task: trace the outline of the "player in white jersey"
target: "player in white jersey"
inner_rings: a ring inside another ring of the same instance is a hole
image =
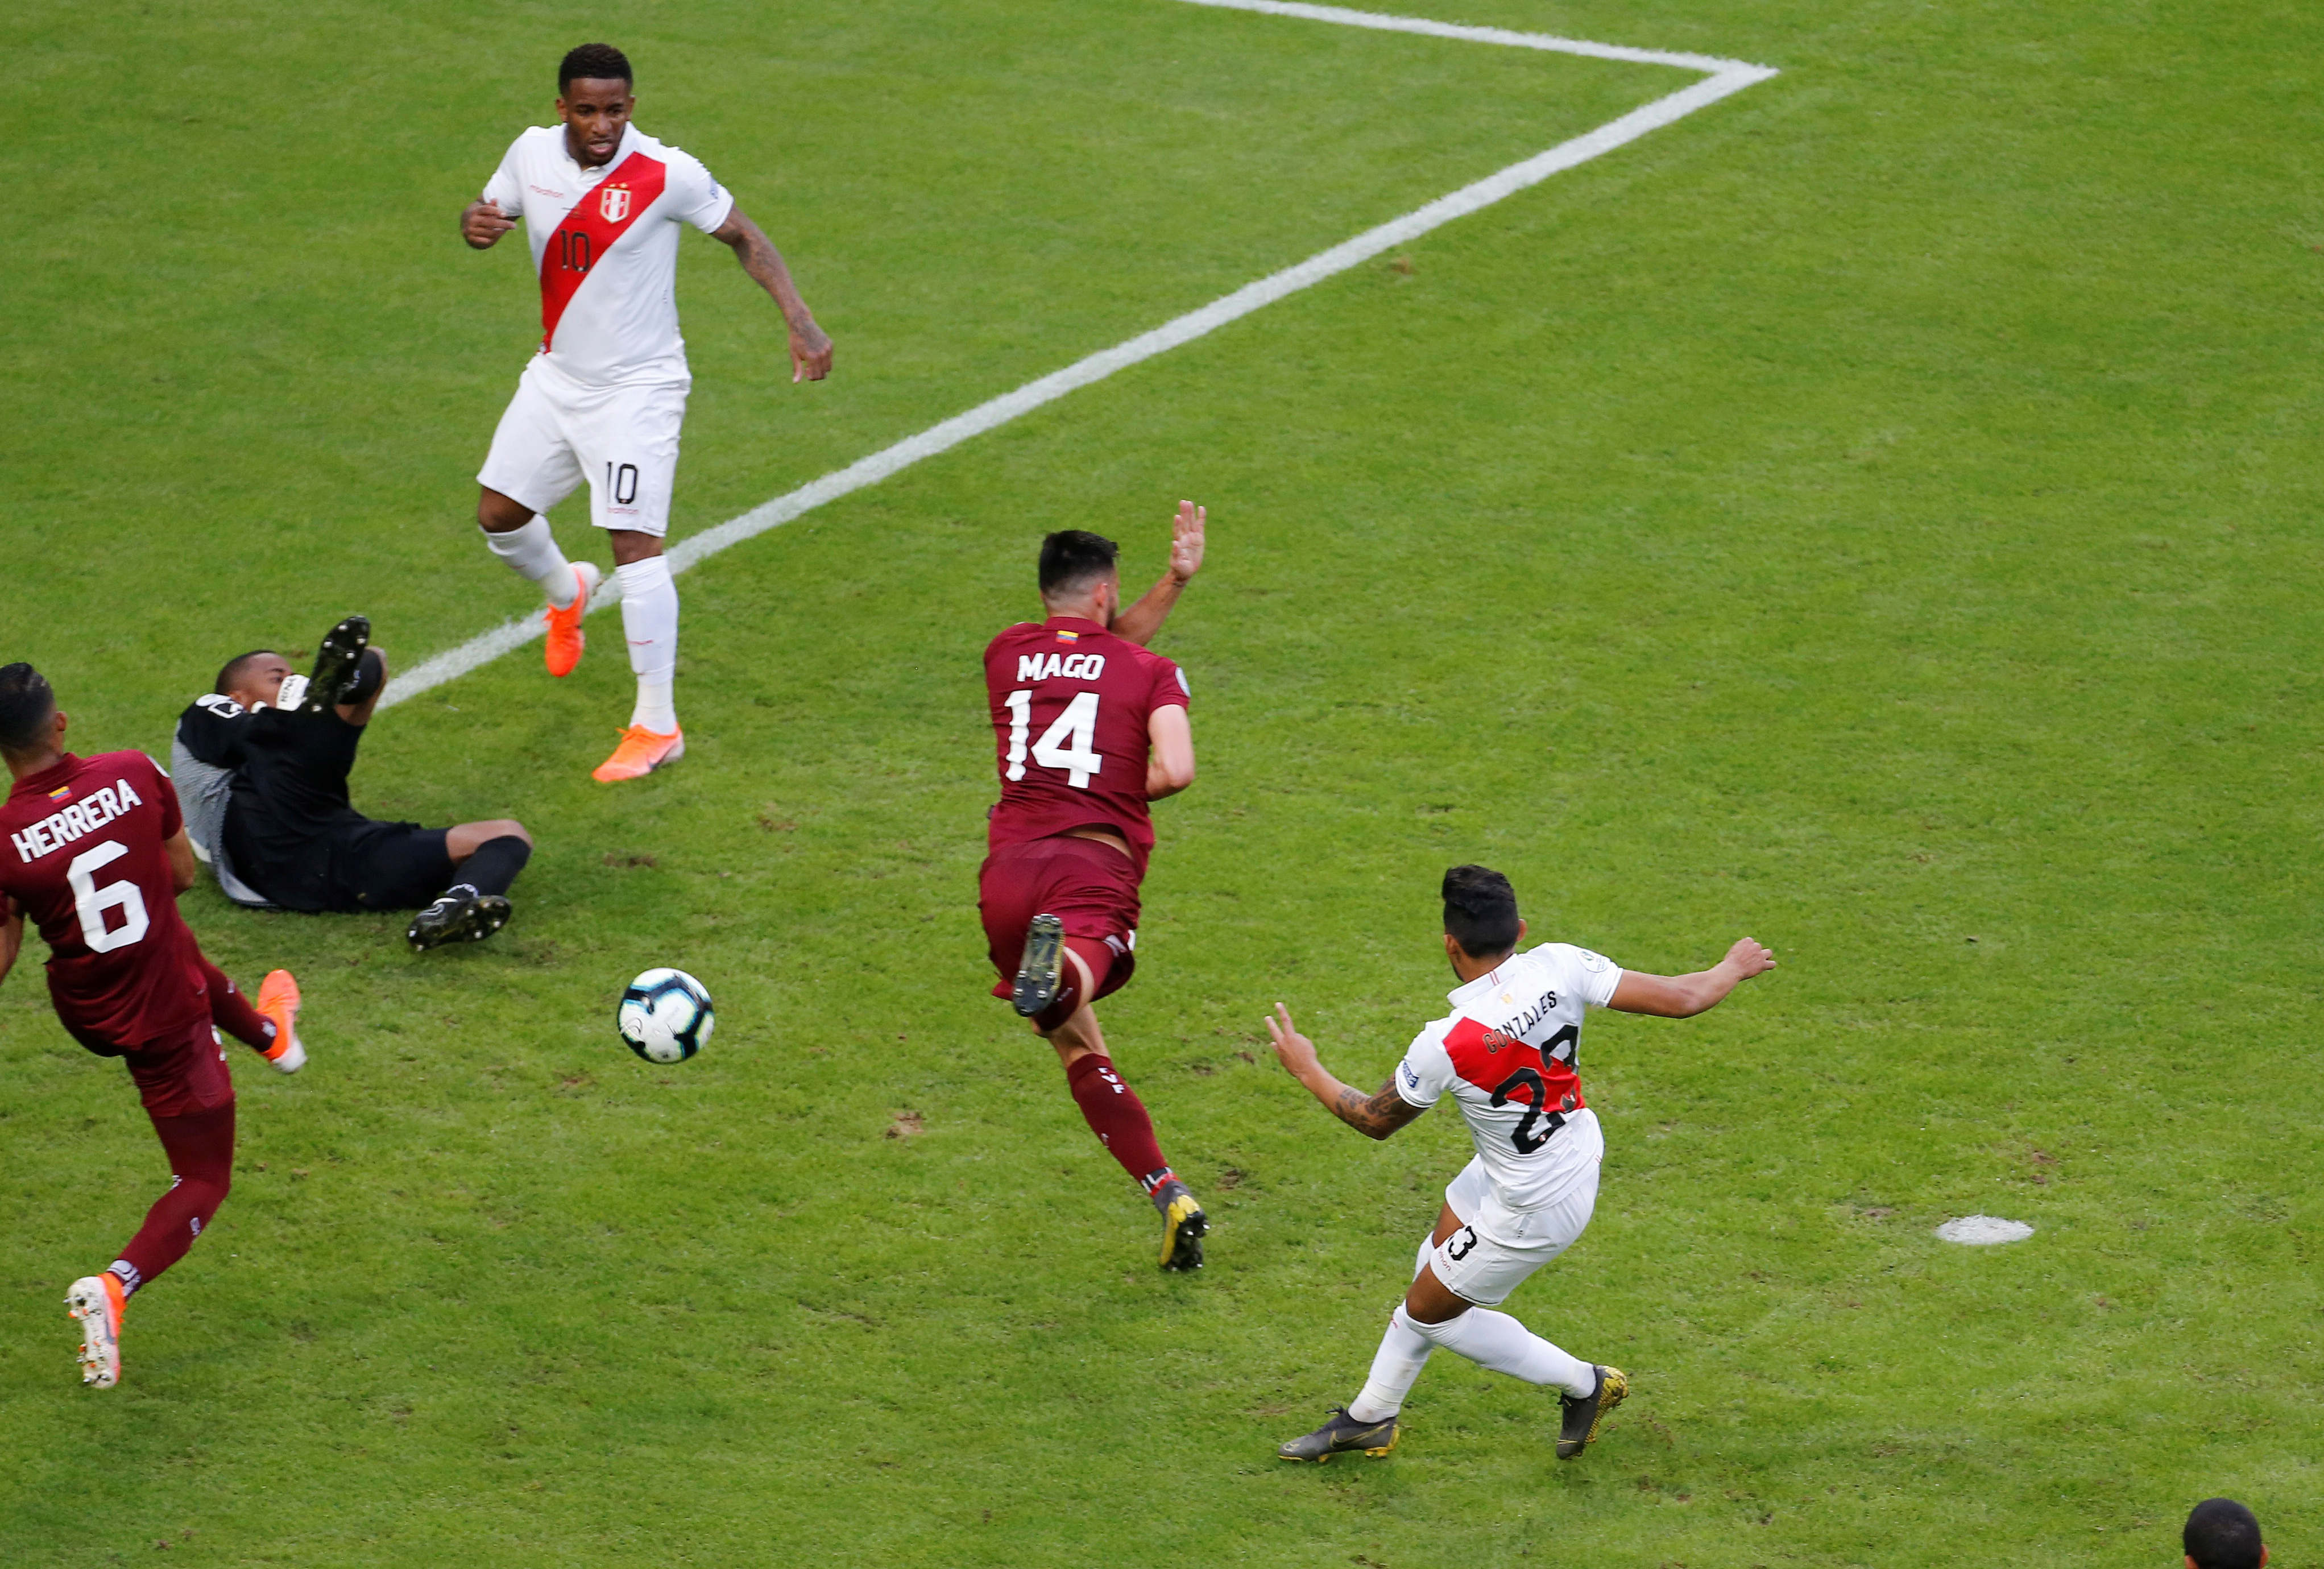
[[[1374,1139],[1387,1139],[1451,1092],[1472,1138],[1477,1155],[1448,1186],[1435,1227],[1419,1248],[1412,1286],[1393,1315],[1361,1392],[1317,1429],[1278,1447],[1281,1459],[1321,1462],[1351,1450],[1383,1456],[1397,1444],[1401,1404],[1433,1349],[1442,1345],[1487,1368],[1562,1391],[1557,1456],[1573,1459],[1595,1438],[1600,1418],[1628,1392],[1621,1370],[1580,1361],[1493,1307],[1581,1237],[1593,1209],[1604,1140],[1582,1093],[1577,1057],[1586,1008],[1685,1018],[1714,1007],[1739,983],[1775,966],[1769,950],[1745,937],[1713,968],[1674,978],[1624,971],[1596,953],[1556,942],[1516,954],[1526,930],[1508,881],[1499,872],[1470,864],[1448,870],[1443,881],[1445,952],[1462,984],[1448,995],[1453,1011],[1423,1029],[1386,1085],[1370,1097],[1333,1077],[1280,1002],[1268,1026],[1282,1064],[1342,1120]]]
[[[541,514],[587,481],[594,524],[609,531],[638,697],[617,750],[593,775],[604,782],[635,778],[678,759],[685,750],[673,696],[679,601],[663,551],[689,376],[673,292],[679,225],[691,225],[731,246],[746,272],[772,296],[788,323],[794,383],[826,377],[834,353],[772,244],[696,159],[641,133],[631,123],[632,72],[625,55],[607,44],[586,44],[567,52],[559,69],[558,125],[525,130],[462,219],[462,235],[471,247],[487,250],[521,220],[527,227],[541,291],[543,338],[500,423],[481,474],[478,520],[492,550],[546,593],[547,668],[560,678],[576,666],[585,646],[580,623],[601,575],[595,564],[567,562]]]

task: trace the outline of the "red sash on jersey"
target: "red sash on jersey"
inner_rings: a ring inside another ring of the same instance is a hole
[[[1550,1055],[1520,1038],[1487,1026],[1473,1018],[1462,1018],[1447,1032],[1443,1045],[1452,1064],[1463,1079],[1492,1094],[1494,1106],[1515,1103],[1529,1107],[1531,1114],[1522,1121],[1515,1139],[1520,1153],[1531,1153],[1563,1125],[1566,1115],[1586,1105],[1572,1059],[1579,1032],[1571,1026],[1563,1027],[1549,1039]]]
[[[667,171],[664,162],[635,152],[623,160],[560,221],[541,257],[540,272],[544,352],[549,349],[563,313],[586,276],[638,217],[663,193]]]

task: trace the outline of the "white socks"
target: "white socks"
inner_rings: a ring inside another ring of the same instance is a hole
[[[1595,1369],[1532,1333],[1511,1315],[1477,1306],[1443,1324],[1424,1324],[1413,1320],[1400,1303],[1392,1315],[1363,1389],[1347,1408],[1351,1418],[1360,1422],[1377,1422],[1397,1414],[1434,1346],[1443,1346],[1491,1371],[1505,1373],[1533,1384],[1555,1386],[1578,1398],[1587,1397],[1595,1387]]]
[[[1596,1386],[1593,1368],[1532,1333],[1513,1316],[1489,1309],[1473,1307],[1458,1317],[1440,1324],[1413,1324],[1416,1331],[1434,1343],[1461,1354],[1489,1371],[1503,1372],[1530,1383],[1558,1386],[1577,1398],[1588,1396]]]
[[[632,669],[638,678],[638,694],[630,724],[666,735],[679,730],[673,697],[679,601],[666,558],[658,556],[616,568],[622,613]],[[576,573],[558,546],[546,519],[537,515],[519,530],[484,533],[488,547],[514,570],[539,584],[551,605],[561,610],[572,605],[580,586]]]
[[[673,696],[679,600],[666,558],[659,555],[616,568],[622,619],[633,671],[638,678],[638,696],[630,724],[665,736],[678,730]]]
[[[540,585],[552,605],[562,610],[572,604],[578,591],[577,576],[558,546],[547,520],[536,514],[522,528],[501,532],[484,531],[488,548],[518,573]]]
[[[1360,1422],[1379,1422],[1397,1414],[1433,1350],[1433,1343],[1410,1318],[1400,1302],[1393,1314],[1363,1389],[1347,1408],[1351,1418]]]

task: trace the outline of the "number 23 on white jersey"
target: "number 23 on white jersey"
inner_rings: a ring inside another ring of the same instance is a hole
[[[1093,750],[1100,698],[1096,691],[1084,691],[1076,695],[1042,735],[1030,745],[1030,760],[1045,768],[1066,773],[1069,787],[1087,789],[1090,779],[1102,771],[1103,757]],[[1012,715],[1005,777],[1013,783],[1025,778],[1032,694],[1028,688],[1010,692],[1004,703]]]

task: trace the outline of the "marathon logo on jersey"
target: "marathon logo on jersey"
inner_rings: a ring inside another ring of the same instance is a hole
[[[32,862],[104,826],[143,802],[124,778],[110,787],[100,787],[83,800],[69,804],[61,810],[12,835],[12,841],[23,863]]]
[[[1047,654],[1025,654],[1019,656],[1017,678],[1020,682],[1044,680],[1054,677],[1093,681],[1100,678],[1107,658],[1101,653],[1062,655],[1053,651]]]
[[[601,191],[598,204],[601,216],[609,223],[622,223],[631,211],[632,193],[628,184],[604,187]]]

